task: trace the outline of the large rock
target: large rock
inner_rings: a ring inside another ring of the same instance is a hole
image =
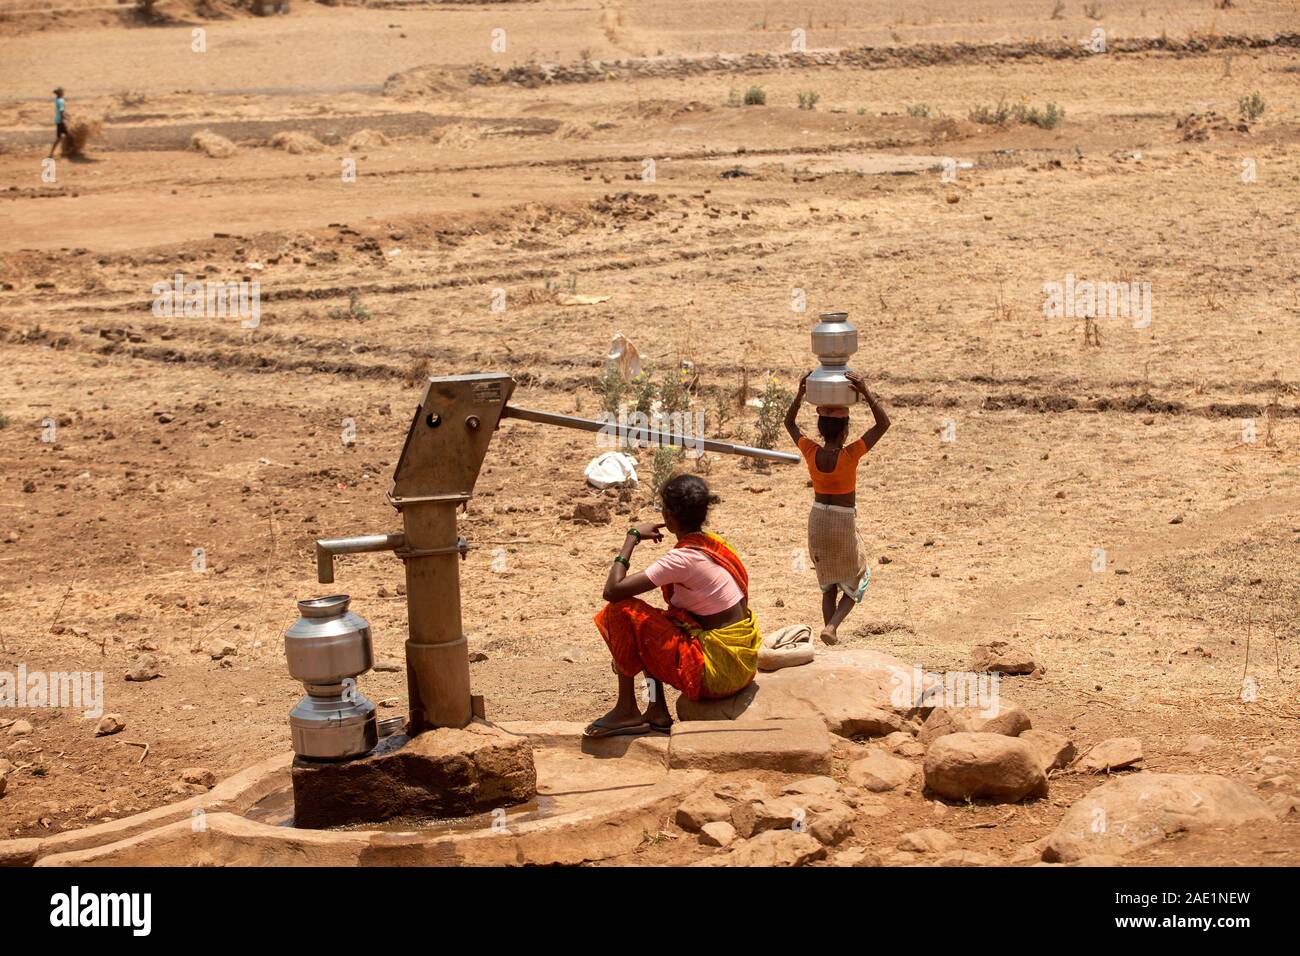
[[[1030,729],[1021,732],[1018,736],[1031,747],[1045,773],[1055,769],[1065,769],[1076,757],[1076,749],[1073,743],[1063,736],[1042,730]]]
[[[1030,719],[1021,707],[999,695],[996,708],[936,706],[926,718],[917,736],[918,741],[926,746],[945,735],[964,732],[977,733],[994,733],[1014,737],[1031,728]]]
[[[787,830],[769,830],[741,843],[731,851],[692,865],[699,866],[760,867],[797,866],[826,858],[827,850],[816,838],[806,832],[796,832]]]
[[[410,738],[400,733],[381,739],[377,747],[365,757],[341,763],[324,763],[295,759],[292,771],[296,827],[314,828],[383,821],[398,818],[422,819],[468,816],[531,799],[536,793],[536,774],[530,745],[525,737],[514,735],[485,722],[476,721],[463,728],[438,728]]]
[[[691,701],[683,695],[677,702],[678,719],[688,721],[814,717],[822,720],[831,732],[844,737],[877,736],[913,729],[909,720],[920,712],[908,690],[917,682],[917,670],[894,657],[868,649],[820,650],[812,663],[757,675],[752,684],[734,696],[718,700]]]
[[[1015,802],[1025,798],[1046,796],[1048,789],[1046,776],[1031,746],[1017,738],[994,733],[974,733],[962,732],[945,735],[931,745],[924,762],[925,785],[935,794],[952,799],[984,798],[1001,802]]]
[[[1098,743],[1079,760],[1077,769],[1085,772],[1094,773],[1106,772],[1133,766],[1143,760],[1143,751],[1140,738],[1113,738]]]
[[[848,777],[853,784],[871,792],[885,792],[896,788],[908,782],[916,771],[915,765],[906,760],[893,756],[882,751],[873,749],[866,756],[851,763],[848,768]]]
[[[702,769],[717,772],[747,769],[764,769],[790,773],[830,774],[832,766],[831,737],[821,719],[805,718],[784,720],[748,720],[732,722],[704,721],[678,721],[672,726],[668,751],[668,766],[672,769]]]
[[[1043,861],[1071,863],[1092,856],[1120,856],[1135,849],[1158,842],[1175,833],[1208,828],[1234,827],[1253,822],[1269,822],[1275,819],[1274,813],[1252,790],[1238,782],[1220,776],[1205,774],[1168,774],[1140,772],[1111,779],[1074,803],[1044,843]]]

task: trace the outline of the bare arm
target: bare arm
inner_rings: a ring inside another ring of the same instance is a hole
[[[631,575],[623,561],[615,560],[611,567],[602,594],[603,599],[610,602],[618,601],[653,590],[655,586],[643,571]],[[626,560],[630,558],[637,544],[645,538],[657,542],[661,541],[663,524],[645,522],[636,526],[636,530],[640,533],[640,537],[630,532],[626,535],[620,557]]]
[[[797,444],[802,434],[797,424],[797,415],[806,393],[806,381],[811,372],[804,375],[800,380],[796,394],[785,416],[785,427],[792,440]]]
[[[887,413],[879,401],[878,396],[871,392],[859,374],[851,372],[846,375],[857,393],[861,395],[871,410],[874,418],[874,425],[861,436],[867,451],[871,450],[890,427],[891,421]]]

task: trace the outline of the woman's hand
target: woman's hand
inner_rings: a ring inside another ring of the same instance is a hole
[[[663,536],[660,529],[664,528],[666,524],[651,522],[643,522],[634,526],[636,531],[639,535],[639,540],[651,540],[657,543],[663,540]]]
[[[801,399],[806,393],[806,382],[812,372],[810,371],[804,374],[799,381],[797,392],[797,397]]]
[[[865,381],[859,373],[852,371],[847,371],[846,377],[853,387],[855,392],[865,398],[871,397]]]

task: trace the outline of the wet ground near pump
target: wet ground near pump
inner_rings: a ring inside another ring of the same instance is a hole
[[[641,792],[661,782],[668,772],[660,762],[629,757],[598,756],[567,747],[545,747],[533,751],[538,781],[538,794],[529,801],[470,816],[454,818],[405,817],[326,828],[337,831],[358,831],[462,833],[504,825],[515,826],[580,810],[625,804]],[[294,827],[294,803],[292,785],[286,782],[284,786],[265,796],[242,814],[247,819],[275,827]]]
[[[366,822],[323,828],[334,831],[367,831],[406,832],[414,830],[448,833],[462,833],[504,825],[517,825],[552,816],[556,811],[557,797],[540,794],[526,802],[464,817],[399,817],[377,822]],[[272,826],[294,827],[294,805],[292,785],[266,795],[243,814],[246,819]]]

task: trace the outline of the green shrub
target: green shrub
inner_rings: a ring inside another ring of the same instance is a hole
[[[1266,104],[1258,89],[1249,96],[1242,96],[1238,104],[1240,114],[1250,122],[1257,120],[1265,112]]]

